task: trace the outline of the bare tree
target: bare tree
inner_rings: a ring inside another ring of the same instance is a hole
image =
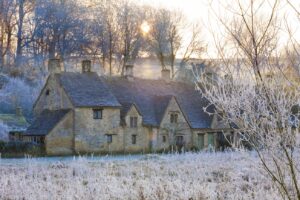
[[[278,26],[276,17],[278,1],[273,1],[270,7],[265,1],[251,1],[246,3],[236,0],[237,9],[233,10],[232,3],[230,7],[233,16],[230,21],[220,17],[219,20],[227,32],[224,38],[228,38],[230,40],[225,42],[226,47],[222,46],[220,41],[217,44],[219,55],[221,60],[219,64],[225,65],[224,72],[227,76],[221,78],[207,85],[205,75],[198,77],[198,88],[211,103],[215,108],[215,113],[221,113],[219,117],[238,132],[239,140],[241,144],[248,144],[251,148],[255,150],[261,162],[262,167],[278,189],[283,199],[300,199],[299,181],[298,180],[299,170],[294,161],[299,158],[299,104],[300,94],[297,87],[291,87],[289,80],[281,74],[281,66],[278,61],[281,58],[276,55]],[[231,57],[226,57],[226,51],[231,50]],[[206,109],[208,113],[212,114]]]
[[[179,57],[181,57],[179,64],[182,69],[185,66],[191,58],[199,58],[203,52],[205,46],[201,38],[201,30],[199,25],[189,25],[186,20],[184,16],[181,12],[177,11],[172,11],[164,9],[159,9],[153,11],[152,29],[148,38],[150,45],[161,65],[162,69],[166,69],[166,65],[170,65],[171,69],[172,78],[174,78],[176,74],[176,68],[175,70],[176,60]],[[187,44],[184,43],[185,38],[190,38]]]
[[[121,74],[124,75],[124,68],[127,63],[133,63],[138,55],[139,52],[142,45],[143,40],[141,31],[140,27],[144,19],[144,15],[141,9],[136,5],[126,0],[121,2],[118,8],[118,13],[117,20],[119,25],[118,30],[120,34],[119,36],[118,49],[118,56],[121,62],[122,67],[121,68]]]
[[[7,60],[8,61],[12,56],[12,38],[14,29],[16,25],[16,15],[15,17],[16,6],[14,1],[0,1],[0,34],[0,67],[3,67],[5,63],[5,56]]]

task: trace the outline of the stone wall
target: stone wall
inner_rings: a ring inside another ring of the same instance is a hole
[[[73,107],[71,102],[63,89],[57,81],[54,75],[50,75],[43,89],[42,90],[40,95],[34,107],[34,113],[36,116],[46,109],[53,110],[64,109]]]
[[[49,155],[68,155],[73,153],[73,140],[74,136],[73,131],[73,111],[70,111],[55,127],[46,137],[45,140],[46,153]]]
[[[155,142],[156,144],[154,149],[159,151],[163,150],[167,150],[171,149],[176,150],[177,146],[176,145],[176,137],[181,136],[183,136],[184,146],[185,149],[190,149],[192,146],[192,133],[189,125],[178,105],[177,102],[174,97],[170,100],[170,101],[168,106],[166,110],[156,137],[157,141]],[[171,123],[170,120],[170,114],[175,112],[178,114],[178,119],[177,123]],[[163,136],[167,137],[166,138],[166,142],[163,142]]]
[[[127,125],[123,127],[124,131],[124,151],[127,152],[148,152],[150,149],[150,142],[149,144],[150,138],[150,129],[142,125],[142,118],[135,107],[136,106],[132,106],[130,110],[128,112],[125,118],[126,124]],[[137,127],[130,128],[130,117],[136,117],[138,118],[137,123]],[[133,135],[136,135],[136,144],[132,144],[132,139]]]
[[[93,119],[93,108],[75,108],[74,122],[75,138],[74,144],[76,153],[102,153],[111,151],[112,152],[119,152],[123,151],[123,132],[120,126],[120,109],[116,108],[103,108],[102,115],[102,119]],[[113,135],[112,143],[109,143],[108,140],[107,135]]]

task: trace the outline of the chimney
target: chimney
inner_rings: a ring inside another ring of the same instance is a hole
[[[48,64],[48,71],[50,74],[59,73],[61,72],[61,68],[60,59],[49,59]]]
[[[19,117],[23,116],[22,112],[22,108],[20,107],[16,107],[16,116]]]
[[[134,65],[132,64],[126,64],[125,69],[125,77],[129,79],[133,79],[133,69]]]
[[[92,72],[91,71],[91,60],[83,60],[82,63],[82,73]]]
[[[170,74],[170,70],[165,68],[166,69],[162,69],[161,73],[161,77],[163,80],[170,81],[171,79]]]

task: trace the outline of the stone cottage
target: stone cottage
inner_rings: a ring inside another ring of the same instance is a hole
[[[157,80],[141,79],[133,76],[133,65],[126,66],[124,77],[112,77],[98,76],[97,73],[91,71],[91,62],[87,60],[82,62],[82,73],[62,72],[59,60],[49,60],[49,76],[39,96],[34,105],[35,120],[27,130],[23,137],[25,141],[37,141],[44,144],[48,155],[59,155],[83,153],[97,153],[118,152],[122,153],[131,152],[148,152],[181,149],[201,149],[209,147],[217,147],[221,144],[217,141],[223,131],[231,135],[231,129],[224,127],[218,127],[217,117],[206,114],[203,109],[209,102],[194,88],[196,86],[170,80],[170,70],[163,70],[161,79]]]

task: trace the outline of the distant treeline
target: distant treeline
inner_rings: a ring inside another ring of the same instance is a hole
[[[176,74],[175,59],[180,54],[181,60],[180,65],[184,66],[193,57],[199,57],[204,50],[202,41],[200,39],[200,26],[193,24],[189,24],[181,12],[151,7],[124,0],[91,0],[85,2],[78,0],[1,0],[0,6],[0,71],[14,75],[30,77],[46,73],[46,61],[50,58],[60,58],[64,63],[73,58],[88,57],[101,65],[109,75],[114,73],[123,74],[125,63],[133,63],[138,56],[151,56],[158,59],[162,68],[170,68],[173,76]]]

